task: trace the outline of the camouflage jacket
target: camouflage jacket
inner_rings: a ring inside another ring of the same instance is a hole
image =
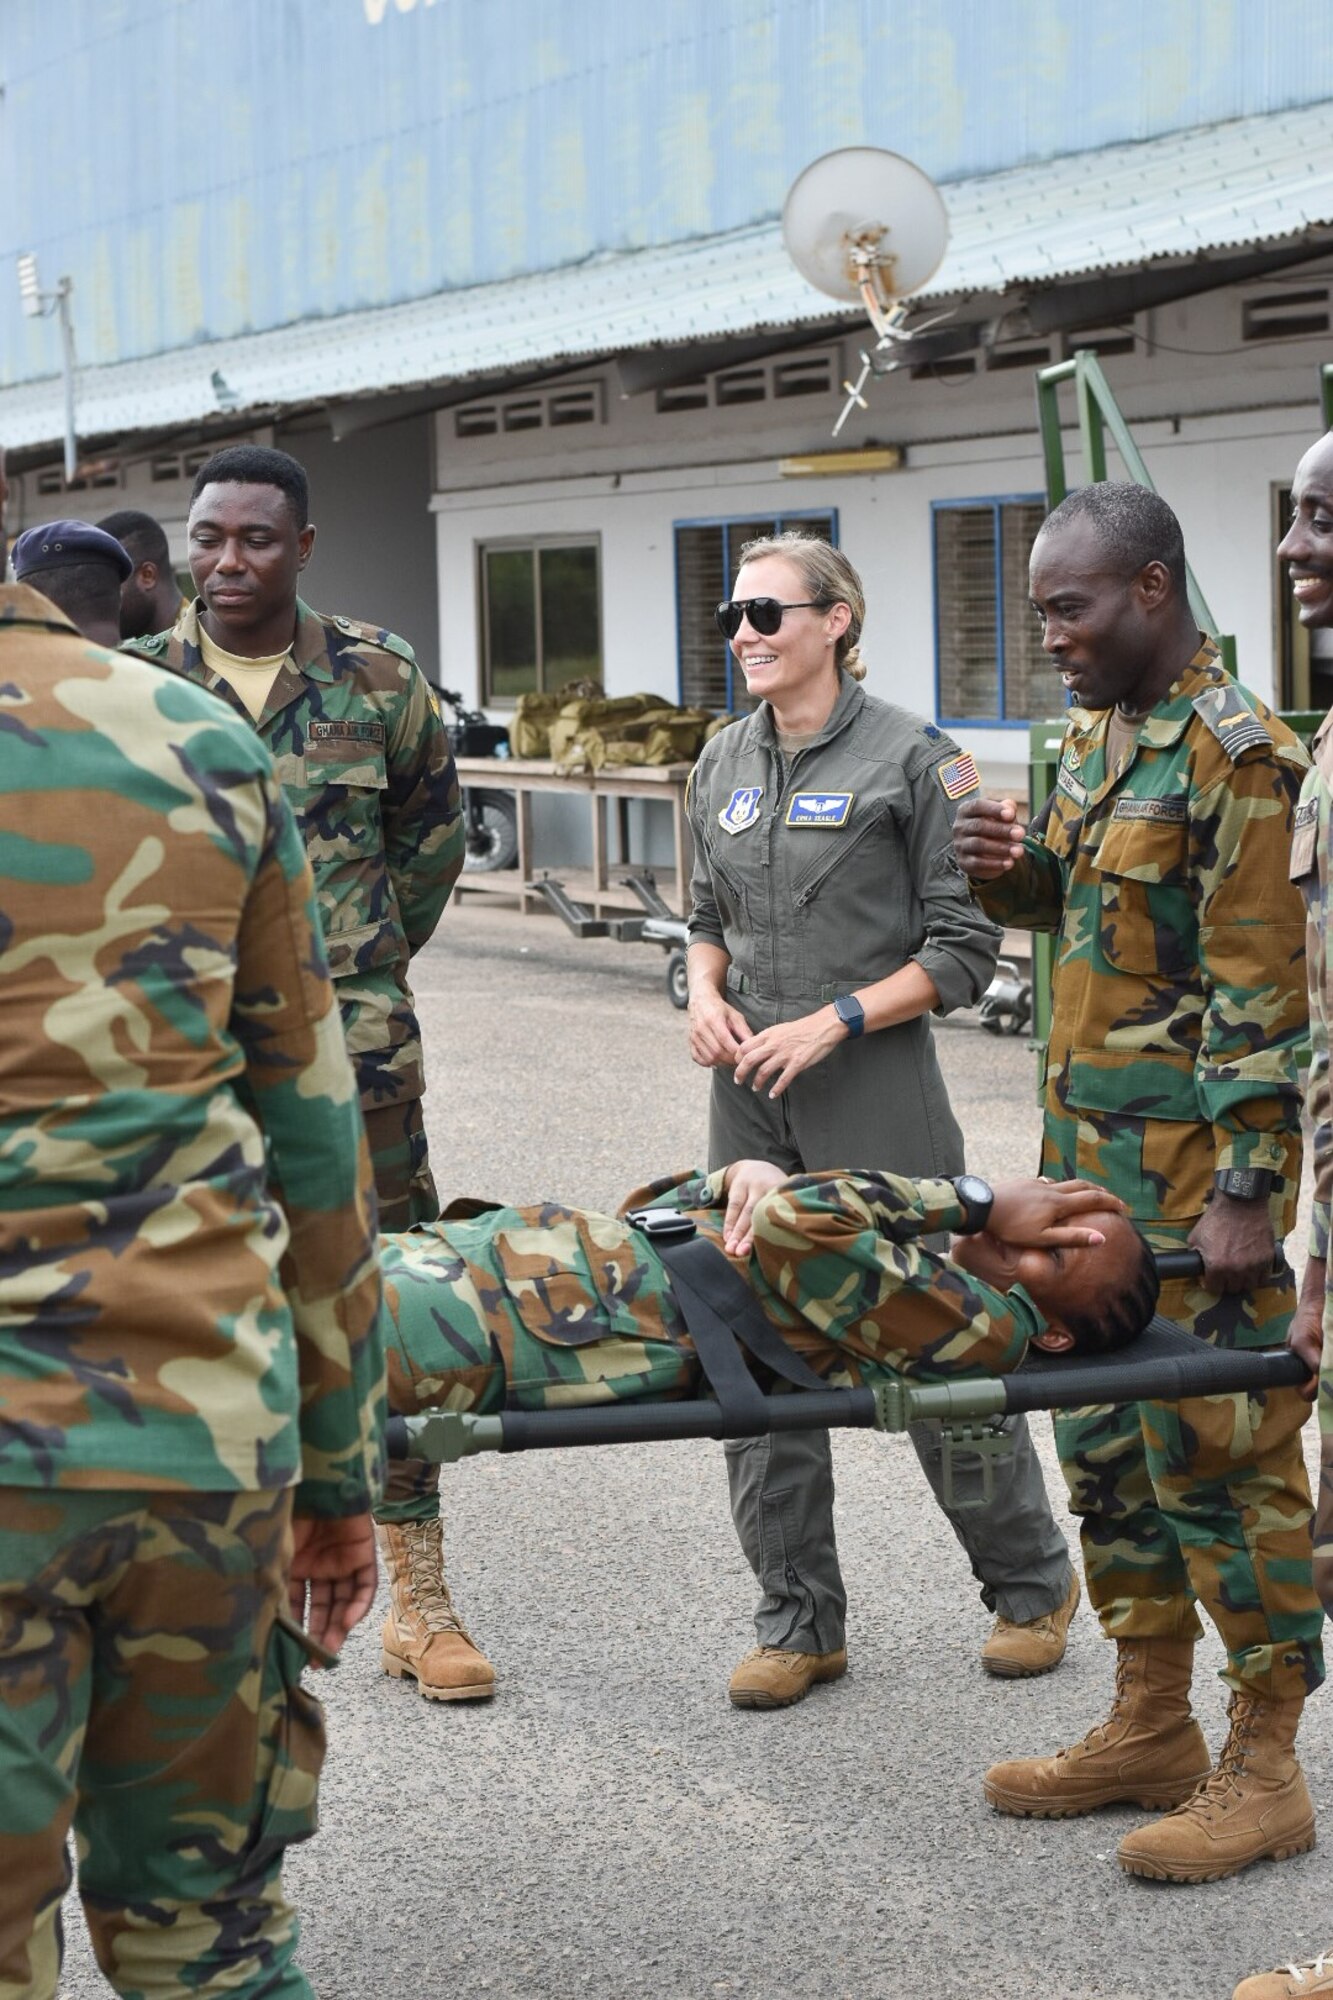
[[[1330,904],[1330,816],[1333,806],[1333,717],[1330,713],[1313,739],[1313,765],[1306,777],[1295,817],[1290,874],[1303,893],[1307,915],[1306,956],[1310,1013],[1310,1060],[1307,1107],[1313,1130],[1314,1197],[1309,1254],[1327,1259],[1333,1206],[1333,1104],[1330,1100],[1329,1029],[1333,1008],[1333,908]]]
[[[46,598],[23,586],[0,588],[0,1174],[0,1486],[263,1491],[297,1483],[300,1510],[339,1516],[364,1510],[378,1485],[383,1391],[382,1312],[369,1169],[355,1092],[319,936],[309,866],[266,749],[213,697],[82,639]]]
[[[701,1235],[720,1247],[725,1204],[721,1172],[667,1177],[634,1192],[617,1219],[548,1203],[517,1209],[458,1203],[437,1222],[380,1241],[392,1329],[388,1354],[390,1407],[404,1415],[432,1406],[486,1412],[697,1394],[700,1375],[666,1269],[651,1240],[622,1218],[627,1211],[649,1204],[689,1214]],[[920,1243],[931,1232],[964,1228],[966,1218],[950,1180],[823,1173],[793,1177],[755,1205],[753,1251],[734,1261],[788,1345],[835,1385],[879,1381],[889,1370],[927,1381],[1014,1369],[1040,1323],[1023,1294],[1001,1294]]]
[[[1113,778],[1104,770],[1108,711],[1070,711],[1049,813],[1041,837],[1027,837],[1021,862],[997,881],[975,886],[979,902],[1000,923],[1058,932],[1051,1030],[1045,1063],[1043,1172],[1089,1178],[1113,1189],[1163,1245],[1188,1233],[1210,1194],[1214,1170],[1253,1166],[1279,1175],[1271,1209],[1279,1240],[1291,1226],[1300,1171],[1298,1054],[1307,1025],[1301,901],[1287,879],[1293,815],[1308,757],[1291,730],[1220,668],[1213,645],[1206,643],[1143,724],[1129,760]],[[1227,1326],[1227,1308],[1197,1287],[1164,1292],[1163,1309],[1224,1340],[1280,1339],[1272,1314],[1291,1307],[1290,1282],[1255,1295],[1250,1325]]]
[[[364,1109],[421,1096],[424,1089],[421,1041],[408,979],[408,959],[433,933],[462,866],[465,839],[453,759],[436,699],[405,642],[381,629],[319,614],[299,601],[293,658],[279,670],[256,725],[294,809],[314,872],[321,922]],[[200,602],[186,604],[172,632],[132,642],[129,649],[216,693],[250,724],[245,708],[226,680],[203,667],[198,634]]]

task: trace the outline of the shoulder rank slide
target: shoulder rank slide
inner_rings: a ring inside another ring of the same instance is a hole
[[[1263,721],[1248,707],[1236,684],[1206,687],[1192,698],[1192,705],[1201,720],[1218,740],[1234,763],[1252,749],[1272,749],[1273,740]]]

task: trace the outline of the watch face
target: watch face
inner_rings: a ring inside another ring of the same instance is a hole
[[[993,1191],[989,1184],[976,1175],[965,1174],[956,1178],[954,1184],[960,1199],[966,1203],[990,1207],[994,1200]]]

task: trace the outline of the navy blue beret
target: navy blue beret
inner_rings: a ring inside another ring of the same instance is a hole
[[[26,573],[65,564],[103,561],[112,564],[122,582],[132,574],[135,564],[121,543],[103,530],[83,521],[66,519],[53,521],[27,530],[13,544],[12,559],[16,579],[22,580]]]

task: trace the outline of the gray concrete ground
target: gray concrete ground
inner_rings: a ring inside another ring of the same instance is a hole
[[[357,1631],[326,1687],[332,1738],[319,1839],[293,1856],[288,1879],[305,1912],[304,1961],[321,2000],[475,2000],[706,2000],[712,1995],[843,2000],[1226,2000],[1241,1974],[1333,1941],[1324,1852],[1199,1889],[1173,1888],[1126,1879],[1113,1859],[1116,1840],[1142,1816],[1131,1809],[1062,1823],[1006,1821],[984,1807],[979,1776],[994,1757],[1048,1750],[1081,1734],[1106,1708],[1113,1656],[1084,1607],[1061,1670],[1030,1684],[987,1680],[976,1658],[989,1621],[904,1441],[847,1433],[837,1442],[838,1533],[851,1600],[850,1675],[787,1713],[738,1713],[725,1700],[727,1674],[750,1640],[751,1580],[730,1531],[721,1448],[697,1443],[470,1461],[446,1476],[450,1576],[501,1677],[492,1705],[436,1708],[379,1673],[378,1618]],[[471,900],[451,912],[416,976],[429,1053],[428,1124],[441,1191],[612,1205],[648,1172],[695,1162],[703,1148],[707,1078],[688,1064],[683,1017],[667,1004],[656,950],[572,940],[549,919],[526,920]],[[1032,1169],[1038,1133],[1033,1061],[1023,1042],[989,1037],[967,1016],[940,1029],[941,1054],[977,1169],[993,1175]],[[1333,1794],[1333,1709],[1317,1700],[1302,1737],[1306,1769],[1318,1801]],[[1212,1743],[1224,1733],[1219,1647],[1203,1646],[1195,1700]],[[65,1994],[83,2000],[103,1991],[75,1918]],[[1065,1502],[1045,1420],[1035,1422],[1058,1514]]]

